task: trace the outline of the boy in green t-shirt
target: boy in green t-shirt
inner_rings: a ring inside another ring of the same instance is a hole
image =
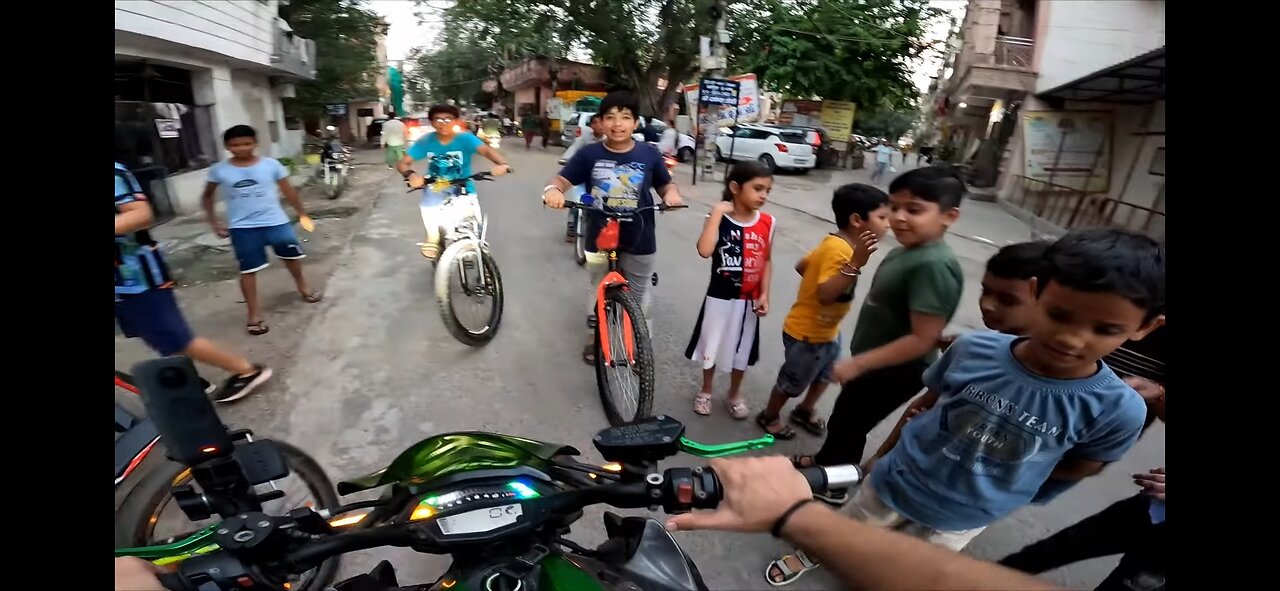
[[[901,246],[888,253],[875,274],[858,317],[851,340],[851,356],[834,363],[833,380],[844,385],[829,420],[826,440],[817,455],[796,457],[798,465],[831,465],[861,463],[868,431],[923,388],[922,373],[936,357],[938,340],[957,308],[962,293],[963,274],[953,250],[943,241],[946,231],[957,219],[965,185],[953,172],[936,166],[911,170],[894,179],[889,188],[891,229]],[[848,498],[844,491],[834,491],[820,497],[833,504],[843,504]]]

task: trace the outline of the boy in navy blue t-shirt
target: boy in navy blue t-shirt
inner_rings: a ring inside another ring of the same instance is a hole
[[[979,331],[961,336],[923,376],[928,391],[906,411],[923,413],[900,424],[890,438],[898,437],[898,444],[881,458],[868,461],[869,477],[852,501],[855,516],[875,524],[904,530],[959,551],[992,522],[1031,502],[1047,479],[1074,481],[1093,475],[1120,457],[1137,441],[1147,415],[1144,400],[1101,360],[1128,340],[1139,340],[1164,323],[1164,247],[1151,238],[1124,230],[1081,230],[1067,234],[1047,249],[1043,277],[1036,278],[1037,313],[1026,337]]]
[[[577,185],[587,185],[583,203],[598,201],[607,211],[626,211],[654,205],[652,190],[658,191],[667,206],[683,205],[683,201],[658,148],[652,144],[634,141],[639,112],[638,102],[632,94],[624,91],[616,91],[608,94],[601,102],[599,116],[604,134],[604,141],[586,146],[577,152],[543,190],[543,200],[548,207],[559,209],[564,206],[565,192]],[[634,222],[621,224],[618,251],[620,269],[630,284],[631,291],[644,310],[648,310],[648,287],[651,283],[656,255],[655,211],[648,210],[638,214]],[[601,217],[587,212],[586,223],[588,263],[592,269],[601,270],[605,261],[602,253],[595,253],[595,240],[604,224]],[[594,350],[590,334],[582,358],[589,364],[594,364]]]

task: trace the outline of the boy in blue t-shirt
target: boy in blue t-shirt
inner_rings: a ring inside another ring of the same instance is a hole
[[[451,187],[442,189],[426,185],[426,178],[451,181],[472,176],[471,164],[472,154],[480,154],[495,164],[491,171],[493,176],[501,176],[509,172],[510,168],[500,153],[472,133],[464,132],[460,111],[454,105],[440,104],[431,107],[427,114],[435,131],[420,138],[410,146],[396,168],[412,188],[425,188],[419,210],[428,236],[421,247],[421,255],[434,262],[440,253],[440,228],[449,226],[443,206],[445,196],[458,189]],[[452,204],[459,211],[465,211],[470,206],[477,206],[474,183],[469,182],[467,187],[469,195],[466,202]],[[427,160],[425,176],[409,169],[416,160]]]
[[[614,91],[605,96],[600,105],[599,118],[605,140],[582,147],[543,190],[542,198],[547,206],[556,209],[564,208],[565,192],[577,185],[587,184],[588,189],[583,198],[598,201],[607,211],[625,211],[654,206],[652,191],[657,190],[666,206],[680,206],[683,201],[658,148],[652,144],[636,141],[633,136],[638,126],[639,107],[637,99],[628,91]],[[651,284],[656,256],[656,233],[654,209],[639,213],[634,222],[621,224],[618,249],[619,264],[633,294],[644,310],[648,310],[648,288]],[[588,263],[595,270],[602,269],[603,253],[596,253],[595,241],[605,222],[601,217],[588,212],[586,223]],[[594,364],[593,334],[589,334],[583,355],[584,362]]]
[[[229,237],[241,270],[240,283],[247,307],[247,331],[252,335],[266,334],[269,329],[260,312],[257,292],[256,273],[269,265],[265,250],[270,247],[278,258],[284,260],[303,302],[314,303],[321,301],[321,293],[311,291],[302,272],[301,259],[306,256],[300,246],[300,242],[280,202],[281,194],[289,201],[305,228],[311,223],[297,192],[288,181],[289,171],[276,159],[256,156],[256,132],[251,126],[235,125],[224,132],[224,144],[231,157],[210,167],[202,199],[202,204],[208,220],[219,237]],[[215,214],[213,197],[219,189],[225,201],[227,222],[223,222]]]
[[[889,452],[868,462],[869,478],[853,498],[853,514],[864,521],[905,531],[959,551],[988,525],[1032,501],[1048,479],[1071,482],[1096,474],[1127,451],[1141,434],[1147,412],[1144,400],[1101,360],[1129,340],[1139,340],[1165,322],[1164,246],[1146,236],[1122,230],[1074,230],[1047,248],[1042,275],[1035,280],[1038,311],[1025,337],[981,331],[962,335],[923,376],[928,392],[912,403],[906,414],[921,413],[909,421],[900,421],[890,438],[899,441]]]

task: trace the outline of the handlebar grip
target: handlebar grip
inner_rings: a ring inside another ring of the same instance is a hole
[[[191,591],[192,587],[187,582],[185,578],[180,573],[175,572],[171,573],[159,573],[157,577],[162,586],[169,591]]]
[[[813,466],[797,469],[807,480],[812,491],[816,493],[822,493],[830,490],[850,488],[861,483],[865,477],[865,473],[860,466],[853,464],[824,466]]]

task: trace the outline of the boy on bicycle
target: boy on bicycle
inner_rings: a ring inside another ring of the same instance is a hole
[[[472,176],[471,163],[472,154],[479,154],[496,164],[491,171],[493,176],[502,176],[511,170],[500,153],[471,133],[463,131],[464,122],[457,107],[445,104],[431,106],[428,113],[434,132],[426,134],[412,144],[395,167],[413,189],[425,187],[426,177],[410,169],[415,160],[427,160],[427,175],[439,180],[450,181]],[[420,208],[423,221],[427,231],[427,238],[421,247],[421,255],[435,262],[440,250],[440,229],[444,224],[440,214],[445,193],[433,187],[426,187]],[[469,184],[468,192],[475,195],[474,187]],[[443,191],[453,190],[450,186]]]
[[[542,197],[547,206],[556,209],[564,208],[565,192],[576,185],[586,184],[591,196],[608,211],[629,211],[654,205],[651,189],[659,191],[666,206],[682,205],[683,201],[660,152],[655,145],[635,141],[632,134],[636,133],[639,111],[638,102],[630,92],[614,90],[603,99],[599,112],[604,141],[582,147],[544,189]],[[619,265],[642,309],[648,310],[648,288],[651,284],[656,256],[655,214],[650,208],[639,213],[634,220],[621,225],[618,252]],[[595,252],[595,239],[604,225],[603,217],[588,213],[586,221],[588,264],[597,269],[604,261],[604,253]],[[595,363],[590,334],[582,358],[589,364]]]

